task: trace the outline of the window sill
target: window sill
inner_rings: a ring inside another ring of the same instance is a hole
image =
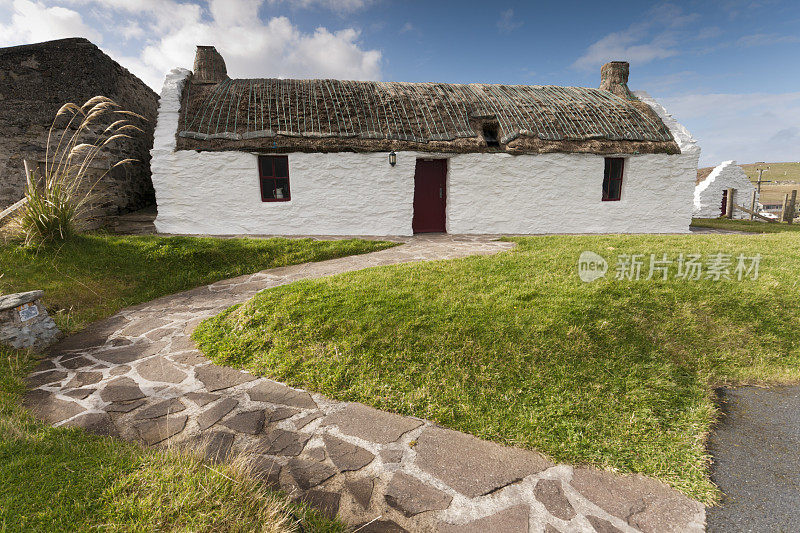
[[[607,202],[616,202],[622,200],[619,198],[613,199],[609,199],[605,198],[600,201]]]
[[[267,203],[284,202],[288,202],[292,200],[290,198],[286,198],[284,199],[262,199],[262,203]]]

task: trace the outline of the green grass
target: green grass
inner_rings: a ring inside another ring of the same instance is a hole
[[[753,233],[771,233],[794,232],[800,231],[800,224],[772,223],[760,221],[741,220],[722,218],[705,219],[699,218],[693,218],[691,225],[692,227],[731,230],[748,232]]]
[[[327,520],[304,507],[289,504],[285,496],[270,491],[257,481],[233,466],[209,465],[180,450],[159,451],[114,439],[92,436],[81,430],[52,428],[34,420],[20,404],[20,395],[24,388],[23,377],[36,361],[28,353],[0,348],[0,531],[176,531],[284,532],[297,531],[297,518],[305,531],[345,532],[343,524]]]
[[[719,494],[709,479],[705,439],[716,417],[712,388],[724,382],[787,382],[800,378],[800,288],[795,281],[800,270],[800,236],[790,232],[770,235],[596,236],[554,236],[516,239],[517,249],[494,256],[376,268],[272,289],[199,325],[194,337],[215,362],[240,367],[342,400],[363,402],[381,409],[428,418],[445,426],[505,444],[540,450],[558,461],[589,464],[657,477],[706,504],[715,501]],[[718,253],[762,255],[760,279],[754,281],[616,281],[613,277],[617,254]],[[594,250],[610,260],[609,276],[592,283],[582,283],[577,277],[577,261],[582,250]]]
[[[0,531],[253,531],[280,532],[297,530],[295,516],[300,517],[304,531],[336,532],[345,530],[341,523],[325,520],[307,509],[287,503],[286,497],[270,492],[236,466],[210,466],[179,450],[165,452],[147,449],[115,439],[92,436],[80,430],[51,428],[34,420],[20,403],[24,377],[36,362],[32,354],[0,347]],[[64,331],[78,331],[88,322],[109,316],[123,307],[229,277],[284,265],[321,260],[387,248],[392,243],[355,240],[338,241],[233,239],[137,237],[86,235],[60,246],[21,247],[13,241],[0,245],[0,293],[44,289],[46,304]]]
[[[63,331],[76,332],[88,323],[108,316],[125,307],[212,282],[269,268],[358,254],[390,247],[393,243],[359,240],[316,241],[309,239],[225,239],[181,237],[119,236],[96,234],[81,236],[62,245],[49,244],[36,247],[21,247],[15,242],[0,244],[0,293],[41,289],[45,291],[44,303]]]

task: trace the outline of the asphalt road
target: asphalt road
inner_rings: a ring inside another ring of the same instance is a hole
[[[712,478],[725,495],[721,505],[707,510],[707,532],[800,532],[800,385],[768,388],[744,387],[720,390],[719,395],[724,416],[710,438],[709,447],[714,460],[712,467]]]

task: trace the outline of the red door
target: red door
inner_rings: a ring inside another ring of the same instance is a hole
[[[445,232],[446,181],[447,163],[446,159],[429,160],[417,159],[415,173],[414,212],[412,222],[413,233],[438,232]]]

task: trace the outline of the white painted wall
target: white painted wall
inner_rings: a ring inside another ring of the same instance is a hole
[[[734,198],[735,203],[749,207],[751,202],[753,192],[755,188],[742,168],[735,161],[726,161],[715,167],[709,176],[702,182],[696,185],[694,192],[693,216],[700,218],[718,218],[721,214],[721,208],[724,189],[732,188],[737,189]],[[734,218],[743,219],[749,219],[751,216],[739,210],[734,210]],[[756,197],[756,202],[760,201]]]
[[[676,130],[686,151],[680,155],[650,154],[627,156],[620,202],[601,202],[604,156],[560,153],[512,156],[508,154],[438,154],[399,151],[395,168],[389,165],[387,153],[289,153],[291,202],[261,202],[256,155],[242,152],[211,152],[175,151],[180,89],[189,71],[174,69],[167,77],[162,93],[151,166],[158,205],[157,230],[166,233],[324,235],[412,235],[414,172],[416,158],[448,158],[446,226],[449,233],[463,234],[591,233],[608,232],[641,233],[687,232],[691,217],[691,203],[699,151],[688,132]]]

